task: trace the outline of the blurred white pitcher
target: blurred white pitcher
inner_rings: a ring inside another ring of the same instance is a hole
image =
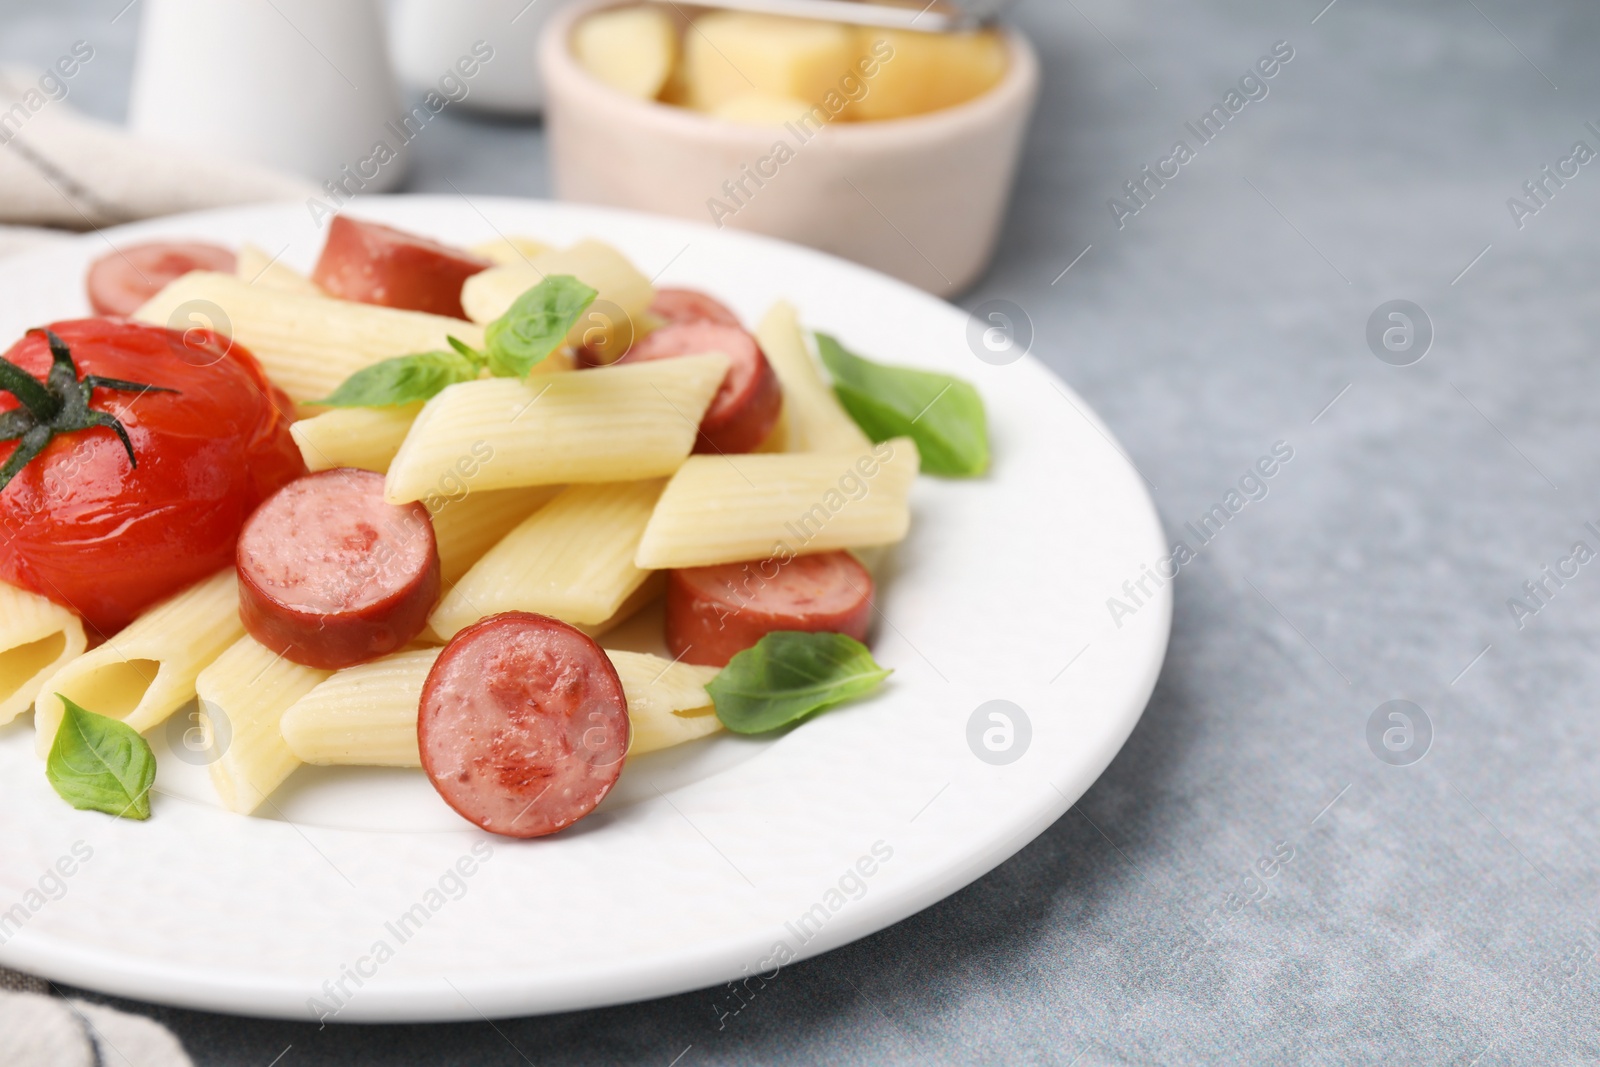
[[[549,16],[572,0],[396,0],[391,10],[391,43],[397,71],[408,86],[422,91],[430,88],[474,42],[484,41],[494,48],[496,62],[485,67],[461,107],[508,115],[533,115],[542,108],[543,94],[535,57],[537,38]]]
[[[387,53],[384,29],[375,0],[145,0],[130,102],[129,125],[139,135],[246,160],[325,183],[371,159],[375,141],[397,142],[385,125],[402,113],[400,99]],[[365,181],[364,192],[389,189],[404,175],[404,145],[397,147]]]

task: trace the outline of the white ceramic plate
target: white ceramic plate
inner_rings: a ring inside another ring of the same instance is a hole
[[[837,259],[765,238],[610,210],[512,199],[372,198],[351,211],[462,245],[517,232],[564,244],[591,235],[616,244],[661,283],[705,288],[753,323],[779,297],[795,302],[806,323],[877,359],[949,371],[976,383],[989,408],[994,470],[981,481],[918,479],[912,535],[884,563],[873,649],[896,673],[880,693],[772,739],[721,738],[633,761],[602,809],[560,836],[528,842],[490,838],[452,815],[420,773],[303,768],[274,799],[283,817],[240,818],[216,807],[205,773],[168,751],[186,721],[151,732],[162,766],[152,820],[140,824],[69,809],[46,785],[26,717],[0,732],[0,963],[64,982],[152,1001],[246,1014],[306,1018],[326,1009],[338,1021],[427,1021],[548,1012],[648,998],[714,984],[831,949],[889,925],[948,895],[1003,862],[1068,809],[1109,763],[1139,718],[1164,659],[1171,605],[1165,589],[1116,627],[1105,600],[1164,554],[1159,521],[1139,479],[1088,407],[1032,357],[1000,367],[978,360],[968,343],[969,316],[908,286]],[[314,263],[323,235],[303,205],[279,205],[171,218],[90,235],[60,248],[0,261],[0,339],[10,342],[30,327],[88,313],[81,286],[86,264],[114,244],[161,236],[256,243],[302,270]],[[987,763],[968,740],[975,710],[998,699],[1022,708],[1032,732],[1017,727],[1010,764]],[[606,644],[651,648],[649,618]]]

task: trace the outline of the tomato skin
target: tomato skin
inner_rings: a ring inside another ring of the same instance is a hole
[[[61,434],[0,492],[0,579],[36,592],[79,612],[102,636],[115,633],[148,606],[231,564],[244,520],[265,497],[306,471],[288,428],[293,408],[280,400],[258,363],[244,348],[208,331],[177,332],[130,322],[86,318],[49,326],[70,347],[81,377],[94,374],[176,389],[179,393],[130,393],[96,388],[90,406],[120,418],[132,442],[138,466],[132,469],[122,444],[108,427]],[[4,356],[40,379],[52,362],[45,337],[31,333]],[[10,394],[0,394],[0,412],[18,406]],[[0,443],[0,464],[15,450],[14,442]]]

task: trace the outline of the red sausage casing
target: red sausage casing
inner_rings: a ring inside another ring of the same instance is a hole
[[[741,324],[733,312],[715,298],[695,290],[666,288],[657,290],[647,313],[662,325],[704,321],[739,328]],[[596,368],[617,361],[622,357],[607,356],[601,348],[588,344],[579,347],[577,354],[580,364]]]
[[[669,571],[665,611],[666,643],[674,656],[693,664],[724,667],[736,653],[755,645],[765,634],[776,631],[839,632],[864,642],[872,615],[874,587],[870,573],[849,552],[839,551],[790,558],[786,563],[775,559]]]
[[[783,397],[780,382],[754,337],[741,328],[702,319],[668,325],[648,334],[617,362],[621,363],[663,359],[716,351],[728,355],[731,367],[701,421],[695,453],[746,453],[755,450],[767,439],[781,414]]]
[[[333,296],[349,300],[466,319],[460,297],[465,279],[493,265],[488,261],[466,251],[384,225],[338,215],[330,225],[328,238],[312,276],[315,282]]]
[[[197,242],[159,241],[127,246],[100,257],[91,264],[86,276],[87,296],[96,315],[129,316],[176,278],[196,270],[233,273],[236,265],[235,253],[223,247]]]
[[[237,549],[241,619],[255,640],[297,663],[321,669],[339,669],[395,651],[420,633],[440,593],[440,566],[431,519],[421,503],[393,506],[383,500],[384,475],[341,467],[308,475],[284,487],[262,504],[246,522]]]
[[[418,740],[423,767],[442,798],[463,817],[492,833],[527,838],[555,833],[590,813],[611,789],[621,772],[630,737],[626,698],[614,665],[592,639],[560,620],[525,612],[508,612],[484,619],[458,633],[440,655],[425,681],[419,709]]]
[[[678,323],[700,321],[708,321],[727,326],[740,327],[741,323],[731,310],[715,298],[695,290],[666,288],[657,290],[648,312],[666,323]]]

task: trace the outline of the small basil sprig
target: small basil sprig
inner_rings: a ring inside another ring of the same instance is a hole
[[[826,632],[777,631],[766,635],[753,647],[737,653],[728,664],[706,687],[721,722],[731,731],[743,734],[763,733],[780,728],[874,689],[892,672],[876,664],[866,646],[843,634]]]
[[[458,351],[432,351],[387,359],[362,369],[349,377],[328,397],[316,402],[331,407],[375,407],[396,406],[429,399],[451,384],[477,379],[483,365],[475,352],[470,356]]]
[[[54,790],[76,809],[101,811],[114,816],[145,820],[151,815],[149,792],[155,778],[156,762],[149,745],[137,732],[122,722],[86,710],[59,693],[65,711],[48,756],[45,773]]]
[[[568,275],[551,275],[519,296],[506,313],[486,326],[484,351],[479,351],[452,336],[447,338],[452,351],[431,351],[386,359],[354,373],[329,396],[314,403],[332,407],[388,407],[428,400],[454,383],[476,380],[485,368],[496,377],[524,377],[562,343],[576,322],[596,297],[598,292]]]
[[[817,333],[818,351],[833,378],[835,393],[850,416],[875,443],[904,435],[914,438],[921,456],[921,470],[932,475],[975,476],[987,470],[989,455],[985,410],[980,396],[971,384],[947,375],[878,364],[847,351],[834,337]]]
[[[552,275],[519,296],[508,311],[485,328],[485,344],[489,373],[501,377],[523,377],[562,343],[580,316],[598,296],[597,291],[569,275]]]

